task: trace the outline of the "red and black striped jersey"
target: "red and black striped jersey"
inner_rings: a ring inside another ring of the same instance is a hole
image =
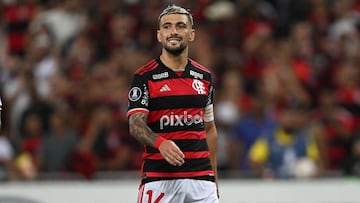
[[[148,115],[147,124],[154,132],[163,137],[174,141],[185,154],[185,163],[181,166],[173,166],[167,163],[158,150],[150,146],[144,146],[142,173],[142,183],[158,180],[184,178],[204,179],[214,181],[214,173],[211,167],[210,160],[210,155],[207,144],[204,123],[207,121],[205,115],[205,108],[213,105],[214,87],[210,71],[193,60],[189,59],[184,72],[180,75],[164,65],[160,59],[154,59],[138,69],[134,75],[131,88],[128,95],[129,104],[128,109],[127,116],[137,112],[142,112]]]

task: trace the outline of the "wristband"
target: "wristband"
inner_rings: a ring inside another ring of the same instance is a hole
[[[158,149],[161,143],[166,140],[166,139],[160,136],[157,136],[159,137],[155,140],[154,145],[155,148]]]

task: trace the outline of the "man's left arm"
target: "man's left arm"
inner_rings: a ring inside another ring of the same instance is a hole
[[[217,131],[216,126],[214,121],[209,121],[211,122],[205,122],[205,128],[207,140],[207,143],[209,148],[211,165],[214,172],[218,197],[219,195],[218,182],[217,163]]]

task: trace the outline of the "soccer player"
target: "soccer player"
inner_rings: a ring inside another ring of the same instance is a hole
[[[188,44],[195,39],[195,31],[193,27],[193,19],[188,10],[175,5],[171,5],[164,9],[158,18],[159,28],[157,32],[157,40],[163,46],[160,57],[152,60],[137,70],[134,75],[131,88],[128,95],[129,105],[127,114],[129,121],[130,132],[140,143],[144,144],[142,171],[142,178],[139,190],[138,203],[167,203],[171,202],[182,203],[218,203],[217,169],[216,160],[217,134],[213,111],[213,101],[214,87],[210,71],[206,68],[189,58]]]

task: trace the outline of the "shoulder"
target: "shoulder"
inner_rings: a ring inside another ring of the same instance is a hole
[[[196,61],[192,59],[189,59],[191,65],[197,69],[207,73],[211,74],[211,71],[207,68]]]
[[[150,61],[136,70],[135,73],[135,74],[142,75],[148,72],[153,70],[159,66],[159,64],[157,60],[155,59],[154,59]]]

